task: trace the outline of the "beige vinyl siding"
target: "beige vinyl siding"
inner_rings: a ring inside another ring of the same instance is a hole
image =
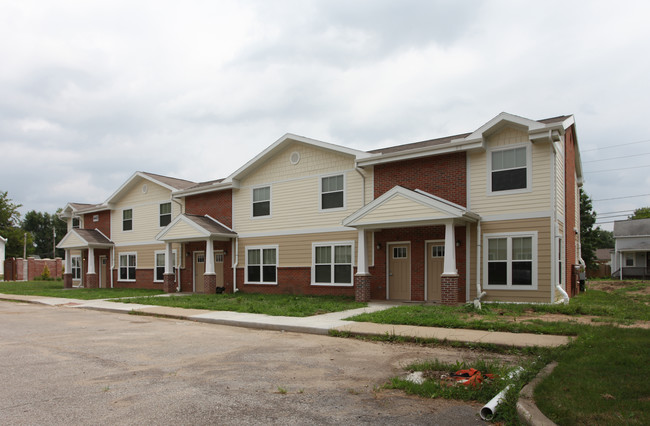
[[[490,163],[489,158],[490,152],[478,152],[468,154],[470,166],[470,203],[472,210],[483,216],[514,213],[548,211],[550,207],[551,174],[550,165],[551,145],[547,143],[539,143],[535,144],[529,143],[528,134],[509,127],[487,138],[487,148],[499,147],[519,143],[528,143],[531,150],[532,166],[532,191],[528,192],[501,195],[497,194],[489,194],[488,170]]]
[[[157,234],[164,228],[159,227],[160,203],[170,202],[171,191],[150,181],[139,179],[125,195],[112,206],[111,217],[111,238],[116,244],[146,242],[154,241]],[[132,231],[123,231],[122,214],[123,209],[133,209]],[[172,208],[172,220],[180,214],[180,206],[175,202],[171,202]],[[147,192],[143,194],[142,189],[143,184],[147,184]]]
[[[82,240],[75,234],[70,234],[67,239],[66,242],[65,246],[61,247],[64,248],[69,247],[73,247],[86,246],[87,243]]]
[[[499,301],[522,302],[549,303],[551,299],[551,251],[550,230],[551,222],[549,218],[542,218],[540,219],[531,219],[504,221],[486,222],[482,222],[482,234],[537,231],[537,290],[522,290],[518,289],[508,290],[495,290],[486,288],[483,276],[481,277],[482,283],[482,290],[488,292],[483,301]],[[487,266],[484,262],[481,267],[481,273],[483,274]],[[481,258],[483,261],[483,253],[481,253]],[[487,249],[482,246],[482,250]]]
[[[556,154],[555,159],[555,169],[556,174],[555,179],[555,188],[556,214],[560,217],[564,217],[565,213],[564,211],[565,207],[565,191],[564,184],[565,186],[564,173],[564,151],[562,148],[560,142],[555,145],[559,148]]]
[[[165,239],[185,238],[189,239],[190,238],[205,237],[197,229],[181,219],[181,220],[174,225],[165,235]]]
[[[137,253],[137,264],[136,269],[153,269],[155,266],[155,262],[154,253],[157,251],[165,251],[165,244],[158,244],[156,245],[145,245],[131,246],[115,247],[115,253],[114,264],[116,270],[119,270],[119,255],[125,253]],[[172,250],[177,250],[177,260],[180,264],[181,257],[180,244],[172,244]]]
[[[359,173],[354,169],[355,165],[352,157],[307,145],[295,143],[285,148],[240,182],[240,189],[233,191],[233,210],[235,231],[241,234],[283,230],[317,229],[341,227],[341,221],[362,206],[363,179]],[[321,177],[343,174],[345,194],[344,208],[328,210],[321,210]],[[271,187],[271,215],[266,217],[252,217],[252,189],[267,185]],[[372,195],[372,170],[366,170],[366,202],[370,202]],[[289,159],[292,152],[300,152],[300,161],[294,166]]]
[[[326,242],[353,241],[355,246],[355,250],[353,254],[353,262],[356,266],[357,252],[357,239],[358,233],[354,231],[290,235],[267,237],[243,238],[239,239],[239,263],[240,267],[245,267],[245,254],[246,247],[255,246],[278,245],[279,262],[278,267],[311,267],[312,261],[312,242]]]
[[[477,296],[476,289],[477,275],[476,277],[477,270],[477,266],[476,262],[477,256],[477,224],[471,224],[469,228],[470,240],[469,246],[470,248],[469,253],[469,257],[467,260],[470,266],[469,271],[469,276],[466,278],[469,283],[469,300],[473,300]]]
[[[426,206],[400,195],[398,195],[383,203],[380,207],[376,208],[364,216],[362,220],[356,224],[370,223],[374,223],[386,221],[394,221],[397,217],[401,220],[416,219],[434,219],[439,217],[443,217],[443,212],[436,211],[429,206]]]

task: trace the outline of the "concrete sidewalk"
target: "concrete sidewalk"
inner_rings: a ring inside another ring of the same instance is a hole
[[[393,335],[407,337],[433,339],[447,341],[490,344],[520,347],[538,346],[543,347],[555,347],[567,344],[571,341],[571,337],[522,333],[493,332],[477,330],[382,324],[348,321],[343,319],[362,313],[374,312],[390,308],[397,305],[388,303],[370,302],[368,307],[307,317],[290,317],[222,311],[200,310],[113,302],[106,300],[85,300],[32,296],[0,294],[0,300],[10,300],[64,307],[100,310],[119,313],[133,313],[233,326],[261,329],[277,330],[326,335],[331,330],[366,336],[376,336]]]

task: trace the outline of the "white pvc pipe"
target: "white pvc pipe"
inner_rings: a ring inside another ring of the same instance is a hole
[[[496,410],[499,404],[504,400],[506,395],[512,384],[509,384],[500,392],[494,397],[485,405],[481,408],[480,413],[481,418],[485,421],[491,421],[496,413]],[[512,379],[518,376],[524,369],[520,367],[518,367],[508,374],[508,378]]]
[[[560,293],[562,296],[562,300],[557,302],[558,303],[568,304],[569,302],[569,297],[567,293],[561,286],[562,285],[557,284],[556,287],[556,288]]]

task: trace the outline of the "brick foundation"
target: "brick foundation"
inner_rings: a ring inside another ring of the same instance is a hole
[[[216,275],[213,273],[208,273],[204,274],[204,293],[207,294],[215,294],[216,292]]]
[[[98,277],[96,273],[87,273],[84,285],[85,288],[99,288]]]
[[[355,300],[358,302],[366,302],[370,301],[370,283],[371,279],[370,275],[358,275],[354,277],[355,283]]]
[[[64,288],[72,288],[73,286],[73,284],[72,273],[65,273],[63,278],[64,280]]]
[[[459,279],[458,275],[450,275],[444,276],[444,274],[441,278],[441,300],[442,304],[447,305],[455,305],[458,301],[458,287]]]
[[[167,273],[163,274],[163,291],[167,293],[172,293],[176,292],[175,276],[173,273]]]

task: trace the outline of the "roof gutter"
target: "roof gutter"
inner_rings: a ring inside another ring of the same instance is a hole
[[[381,164],[396,161],[406,160],[416,158],[437,155],[462,151],[466,151],[479,149],[483,149],[483,139],[467,141],[463,140],[460,142],[453,142],[436,147],[427,147],[391,153],[381,154],[379,156],[357,160],[357,165],[361,167],[371,165]]]

